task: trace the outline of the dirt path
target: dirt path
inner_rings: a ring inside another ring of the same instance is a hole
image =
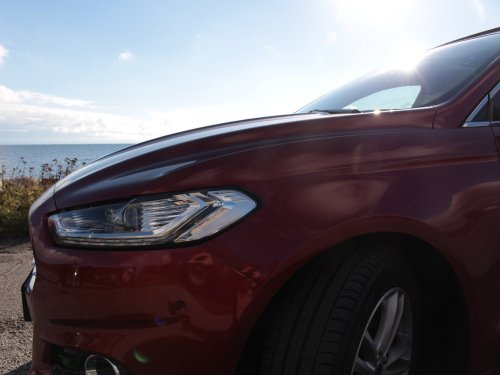
[[[0,374],[9,375],[15,375],[27,374],[30,367],[32,343],[32,328],[31,323],[24,322],[22,314],[22,306],[20,290],[22,284],[30,271],[31,267],[32,254],[29,243],[23,243],[15,245],[0,242]]]

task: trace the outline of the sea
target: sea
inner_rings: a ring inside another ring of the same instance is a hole
[[[66,165],[65,159],[76,159],[76,166],[78,167],[85,163],[87,164],[97,159],[124,148],[131,146],[128,144],[56,144],[54,145],[0,145],[0,173],[4,172],[3,178],[10,178],[20,175],[38,177],[40,176],[41,170],[43,164],[56,165]]]

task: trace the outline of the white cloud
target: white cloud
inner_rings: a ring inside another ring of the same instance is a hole
[[[19,95],[25,100],[31,101],[38,104],[51,104],[66,107],[75,107],[86,108],[91,106],[91,102],[83,100],[77,99],[71,99],[39,93],[27,91],[19,91]]]
[[[98,108],[88,101],[77,99],[72,99],[24,90],[16,90],[0,85],[0,138],[3,143],[7,143],[14,137],[13,133],[23,132],[30,138],[30,142],[47,143],[58,141],[69,143],[75,142],[97,142],[116,141],[135,142],[156,136],[155,132],[141,131],[141,119],[110,113]]]
[[[125,50],[119,54],[118,59],[122,61],[126,61],[130,60],[136,56],[131,52],[129,50]]]
[[[256,112],[255,107],[238,104],[227,106],[210,106],[191,108],[173,108],[163,111],[150,111],[139,117],[128,116],[109,112],[88,101],[76,99],[71,99],[33,92],[13,89],[0,85],[0,143],[134,143],[177,132],[203,126],[254,116]],[[262,114],[267,114],[264,109],[260,109]]]
[[[22,99],[18,92],[12,90],[5,86],[1,85],[0,86],[0,103],[18,103],[22,101]]]
[[[274,47],[270,45],[266,45],[268,44],[264,45],[263,46],[264,50],[265,49],[274,55],[278,55],[279,54],[278,50]]]
[[[0,43],[0,65],[3,64],[5,60],[9,53],[8,49],[7,49],[2,45]]]
[[[52,105],[66,107],[72,107],[87,108],[91,106],[91,102],[78,99],[71,99],[24,90],[13,90],[0,84],[0,103],[22,103],[27,104],[48,105]]]
[[[204,105],[164,107],[159,110],[152,110],[127,115],[94,102],[75,98],[69,98],[25,90],[17,90],[0,84],[0,144],[73,143],[136,143],[161,136],[208,125],[254,117],[287,113],[303,104],[293,102],[299,99],[290,93],[290,98],[285,94],[281,103],[270,104],[269,99],[256,103],[250,100],[244,101],[231,100],[217,105]],[[296,83],[290,86],[296,87]]]

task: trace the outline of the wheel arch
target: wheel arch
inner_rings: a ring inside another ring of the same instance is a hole
[[[469,345],[469,327],[466,300],[458,275],[446,257],[434,246],[417,236],[405,233],[391,232],[378,232],[374,233],[363,234],[344,240],[325,250],[339,252],[341,262],[351,249],[362,244],[385,245],[394,247],[401,250],[418,269],[418,282],[425,297],[425,315],[435,318],[426,320],[425,330],[426,350],[424,354],[427,359],[428,367],[425,373],[432,374],[449,373],[462,374],[468,367]],[[260,363],[261,347],[260,340],[265,333],[268,316],[275,308],[280,294],[285,292],[300,270],[306,267],[323,252],[319,252],[291,274],[269,302],[256,322],[246,342],[239,361],[237,373],[241,375],[259,373],[256,367]],[[437,350],[436,345],[446,349],[445,358],[442,351]],[[451,363],[454,368],[444,367]]]

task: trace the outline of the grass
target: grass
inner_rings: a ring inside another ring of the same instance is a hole
[[[42,164],[38,175],[34,175],[34,167],[26,167],[26,162],[24,158],[20,158],[18,165],[9,172],[3,164],[0,171],[0,239],[10,239],[18,237],[25,237],[29,235],[28,222],[28,215],[31,204],[47,189],[59,180],[72,172],[79,167],[85,165],[85,163],[79,163],[76,158],[67,158],[61,163],[55,158],[52,163]]]

